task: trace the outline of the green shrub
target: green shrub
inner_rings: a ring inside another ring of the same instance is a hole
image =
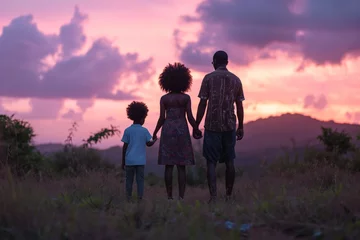
[[[341,154],[345,154],[350,151],[354,151],[354,146],[352,142],[352,137],[347,133],[343,131],[341,132],[335,131],[330,128],[326,128],[322,127],[322,134],[318,136],[318,139],[323,143],[325,147],[327,152],[333,152]]]
[[[1,166],[10,166],[13,172],[17,175],[23,175],[31,171],[35,171],[37,172],[43,168],[44,161],[44,157],[39,153],[33,145],[32,141],[35,136],[32,126],[28,122],[21,120],[16,119],[12,116],[0,115],[0,160]]]
[[[52,169],[54,172],[69,175],[74,175],[76,176],[81,173],[85,173],[89,171],[104,171],[115,170],[114,164],[109,163],[102,158],[98,150],[91,148],[92,144],[101,142],[101,140],[111,137],[120,132],[117,128],[112,125],[110,129],[104,128],[92,135],[86,140],[83,140],[84,144],[79,147],[73,146],[72,139],[73,141],[74,134],[77,130],[77,126],[76,121],[69,130],[68,136],[65,142],[66,144],[63,150],[55,153],[51,156],[52,160]]]

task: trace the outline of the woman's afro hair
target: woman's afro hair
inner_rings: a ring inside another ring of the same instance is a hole
[[[133,121],[141,121],[141,120],[146,118],[149,110],[146,104],[142,102],[133,101],[133,102],[128,105],[127,110],[126,108],[128,118],[132,120]]]
[[[190,70],[183,64],[179,63],[176,63],[172,64],[168,64],[160,75],[159,78],[159,84],[162,90],[166,92],[173,92],[182,93],[186,92],[191,88],[192,82],[192,76]]]

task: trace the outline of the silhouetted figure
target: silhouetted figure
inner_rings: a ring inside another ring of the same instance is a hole
[[[143,198],[144,188],[144,170],[146,163],[146,146],[150,147],[154,144],[157,139],[152,137],[148,130],[142,126],[144,123],[148,113],[148,108],[145,103],[141,102],[137,102],[133,101],[126,109],[128,118],[134,121],[132,125],[125,129],[122,139],[123,145],[122,163],[122,167],[126,172],[126,191],[127,199],[131,201],[132,194],[133,180],[136,175],[137,189],[137,195],[139,201]]]
[[[202,120],[207,106],[203,147],[203,155],[207,161],[207,176],[210,194],[210,202],[216,200],[217,193],[216,178],[216,173],[215,171],[217,162],[226,164],[226,197],[229,198],[232,194],[235,177],[235,169],[234,165],[236,140],[241,140],[244,134],[243,127],[243,120],[244,114],[242,101],[245,101],[241,80],[227,69],[228,59],[227,53],[223,51],[219,51],[214,54],[212,64],[215,70],[204,77],[199,94],[200,101],[198,107],[196,122],[197,127]],[[237,108],[238,126],[236,131],[236,116],[234,110],[234,102]]]
[[[160,98],[160,114],[158,122],[153,134],[154,139],[162,126],[158,160],[158,165],[165,165],[165,172],[164,176],[168,199],[173,199],[172,190],[173,169],[176,164],[178,172],[179,196],[180,200],[184,198],[186,183],[186,171],[185,166],[195,164],[192,144],[186,116],[193,129],[196,138],[201,136],[201,132],[199,131],[191,110],[191,100],[189,95],[184,93],[190,89],[192,82],[192,77],[189,69],[180,63],[170,64],[164,68],[163,72],[159,75],[159,84],[162,90],[168,93]]]

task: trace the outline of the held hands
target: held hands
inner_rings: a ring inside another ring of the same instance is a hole
[[[158,139],[157,135],[155,133],[152,137],[152,141],[155,143]]]
[[[203,137],[202,134],[201,130],[197,129],[199,128],[194,128],[193,131],[193,137],[196,139],[201,139]]]

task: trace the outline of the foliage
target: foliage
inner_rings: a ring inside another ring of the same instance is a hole
[[[101,140],[106,139],[115,135],[119,134],[120,132],[116,127],[112,126],[109,128],[104,128],[88,137],[88,139],[84,140],[82,146],[78,147],[73,145],[73,140],[74,134],[77,130],[78,123],[74,122],[69,130],[69,133],[65,141],[65,146],[63,151],[59,151],[53,154],[52,158],[53,162],[52,164],[54,172],[65,174],[77,176],[78,174],[93,171],[105,170],[106,171],[113,170],[115,167],[103,159],[98,150],[91,148],[92,145],[101,142]]]
[[[354,146],[352,143],[352,137],[347,133],[343,131],[339,132],[330,128],[326,128],[322,127],[322,134],[318,136],[318,139],[323,143],[326,148],[326,151],[331,152],[335,152],[341,154],[345,154],[350,151],[354,150]]]
[[[118,135],[119,137],[120,132],[115,126],[111,125],[110,128],[103,128],[99,131],[92,135],[87,138],[89,139],[83,140],[84,142],[83,147],[85,147],[87,148],[93,144],[95,144],[100,143],[103,139],[107,139],[116,135]]]
[[[32,126],[28,122],[21,120],[15,119],[13,114],[12,116],[0,115],[0,158],[1,156],[0,163],[1,163],[0,167],[3,166],[9,165],[14,172],[19,175],[21,174],[25,174],[32,170],[39,171],[42,167],[44,159],[41,155],[32,144],[32,141],[35,136]]]

